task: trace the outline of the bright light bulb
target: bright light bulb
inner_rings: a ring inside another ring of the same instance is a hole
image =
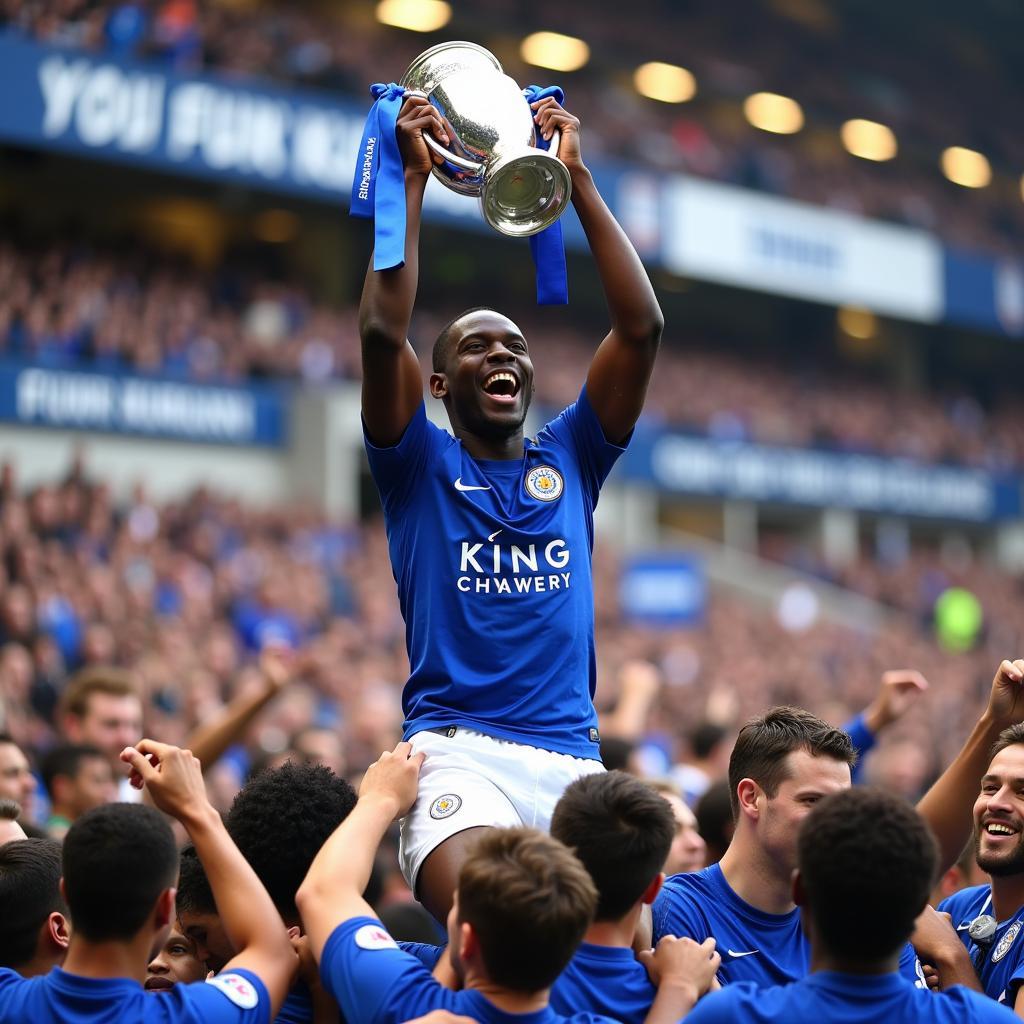
[[[692,99],[696,92],[696,81],[694,75],[686,69],[675,65],[659,62],[649,62],[638,67],[634,73],[634,84],[637,92],[648,98],[667,103],[681,103]]]
[[[553,32],[541,31],[527,36],[522,42],[520,51],[522,59],[528,64],[553,70],[567,72],[578,70],[588,62],[590,54],[589,46],[582,39]]]

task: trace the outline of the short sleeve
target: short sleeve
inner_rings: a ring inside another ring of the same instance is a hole
[[[421,481],[432,454],[445,442],[450,443],[450,436],[427,419],[425,406],[422,400],[397,445],[382,448],[373,444],[366,432],[365,420],[363,424],[364,443],[372,476],[377,486],[385,511],[389,512],[401,508],[410,498]]]
[[[401,950],[415,957],[432,973],[447,946],[424,943],[399,941],[398,945]]]
[[[456,1013],[456,994],[440,985],[421,961],[411,954],[401,950],[379,921],[368,917],[357,917],[344,922],[329,936],[321,958],[321,975],[324,986],[337,1001],[346,1020],[369,1024],[378,1021],[410,1020],[436,1009],[445,1009]]]
[[[165,1000],[180,1000],[181,1020],[201,1020],[209,1024],[270,1024],[271,1004],[267,990],[260,977],[245,969],[239,968],[212,977],[205,981],[175,985],[170,992],[158,998]],[[172,1021],[176,1015],[172,1013],[169,1017]]]
[[[653,939],[655,944],[665,935],[689,938],[701,943],[711,935],[706,919],[688,890],[673,883],[671,878],[658,895],[652,908]]]
[[[548,433],[554,440],[575,453],[585,487],[591,501],[592,508],[596,506],[601,487],[616,462],[625,450],[629,440],[623,445],[613,444],[606,439],[596,413],[590,403],[584,386],[576,402],[569,406],[557,417],[546,425],[542,433]]]

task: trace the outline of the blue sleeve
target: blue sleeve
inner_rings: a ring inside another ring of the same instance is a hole
[[[652,907],[653,940],[655,945],[665,935],[690,938],[699,943],[703,941],[711,935],[706,918],[697,905],[691,893],[675,884],[671,878],[662,889]]]
[[[907,942],[901,952],[899,964],[899,974],[918,988],[927,989],[927,984],[921,963],[913,946]]]
[[[415,957],[432,972],[436,966],[446,948],[446,945],[437,945],[426,943],[398,941],[398,945],[401,950]]]
[[[736,982],[718,991],[710,993],[699,1000],[696,1005],[682,1020],[687,1024],[734,1024],[739,1021],[746,1021],[754,1019],[750,1014],[752,1000],[756,1003],[757,989],[751,982]]]
[[[416,957],[400,949],[378,920],[367,917],[348,919],[336,928],[325,945],[319,966],[324,986],[337,1001],[346,1020],[366,1024],[405,1021],[424,1015],[434,1009],[444,1009],[456,1012],[456,994],[441,986]]]
[[[175,985],[171,991],[159,997],[180,1005],[181,1020],[200,1020],[210,1024],[269,1024],[271,1007],[270,997],[261,979],[249,970],[237,968],[200,982]],[[172,1013],[167,1016],[172,1020],[177,1016]]]
[[[425,406],[422,400],[397,445],[383,448],[375,446],[366,433],[365,421],[363,425],[364,443],[372,476],[378,488],[385,511],[389,513],[402,507],[410,498],[423,478],[424,471],[434,451],[443,440],[450,440],[450,436],[427,419]]]
[[[842,727],[842,731],[848,735],[857,752],[857,761],[852,771],[852,780],[855,785],[859,782],[863,771],[864,756],[875,746],[876,737],[867,727],[863,712]]]
[[[584,386],[577,401],[544,427],[544,432],[548,433],[560,444],[574,451],[592,507],[596,507],[601,487],[615,463],[625,450],[626,446],[613,444],[606,439],[598,418],[590,403]]]

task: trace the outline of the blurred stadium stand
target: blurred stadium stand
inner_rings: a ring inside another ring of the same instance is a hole
[[[69,670],[108,657],[139,669],[160,734],[172,742],[231,693],[236,642],[244,660],[265,621],[282,624],[315,653],[301,696],[256,741],[265,748],[311,719],[338,724],[358,759],[392,729],[404,667],[402,628],[359,436],[355,307],[370,242],[365,227],[344,215],[370,81],[397,78],[412,57],[441,39],[467,37],[490,47],[518,81],[559,81],[584,123],[584,155],[652,272],[669,324],[645,416],[601,503],[597,559],[601,703],[614,701],[617,667],[633,656],[656,660],[667,680],[649,729],[669,751],[724,687],[741,715],[789,699],[839,718],[871,699],[880,669],[911,664],[933,679],[934,694],[900,727],[939,764],[959,740],[995,663],[1022,650],[1024,417],[1017,396],[1024,332],[1024,147],[1018,134],[1024,14],[1006,3],[909,3],[878,9],[848,0],[779,0],[741,4],[652,0],[615,13],[575,0],[549,9],[484,0],[459,5],[446,26],[424,35],[378,24],[372,3],[0,2],[0,313],[0,455],[9,467],[0,487],[0,723],[37,751],[51,743],[49,716]],[[567,215],[571,306],[536,310],[527,247],[487,233],[473,202],[430,188],[414,343],[425,358],[438,327],[462,307],[491,302],[522,322],[539,368],[536,422],[574,397],[604,321],[600,294],[573,216]],[[522,35],[536,27],[585,35],[592,59],[573,73],[530,67],[518,53]],[[640,97],[632,70],[649,60],[670,61],[692,71],[698,90],[687,104]],[[839,127],[854,117],[889,125],[900,145],[892,161],[861,160],[843,149]],[[761,89],[800,103],[803,129],[779,135],[748,124],[743,101]],[[984,152],[992,182],[971,189],[944,178],[939,157],[952,145]]]

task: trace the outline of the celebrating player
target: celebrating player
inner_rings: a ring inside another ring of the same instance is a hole
[[[598,348],[578,400],[528,440],[523,427],[533,392],[534,370],[526,340],[514,322],[489,308],[472,309],[450,322],[435,341],[429,391],[446,406],[452,435],[426,420],[420,366],[407,337],[417,285],[420,212],[432,158],[422,136],[426,131],[447,142],[443,119],[426,100],[410,95],[399,114],[397,134],[406,174],[406,263],[397,269],[367,273],[360,310],[363,370],[362,409],[370,466],[382,497],[392,565],[406,623],[411,673],[404,694],[405,738],[427,755],[417,803],[402,825],[402,869],[423,903],[444,921],[460,867],[481,826],[545,826],[564,786],[581,775],[601,770],[593,696],[595,677],[591,567],[593,513],[602,483],[626,444],[643,404],[663,324],[654,292],[634,249],[602,200],[580,154],[579,121],[549,97],[532,104],[539,133],[561,132],[559,154],[571,174],[573,202],[588,239],[609,306],[611,329]]]

